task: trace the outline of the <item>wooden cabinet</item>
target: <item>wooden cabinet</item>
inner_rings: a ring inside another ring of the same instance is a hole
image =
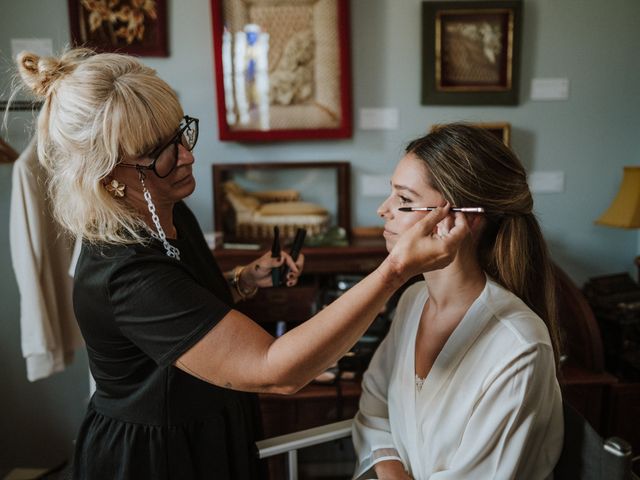
[[[239,309],[258,322],[266,329],[274,334],[276,321],[285,321],[290,328],[308,319],[317,307],[315,303],[322,291],[334,282],[339,274],[365,275],[371,272],[383,261],[387,254],[384,240],[379,237],[354,237],[349,247],[306,247],[301,251],[305,256],[305,267],[299,283],[296,287],[261,289],[254,299],[236,305]],[[360,394],[359,380],[344,380],[334,385],[311,384],[292,396],[260,395],[265,433],[268,437],[317,426],[350,417],[355,414]],[[226,271],[237,265],[243,265],[255,260],[260,253],[255,251],[216,249],[213,253],[222,269]],[[265,245],[262,253],[270,247]]]
[[[610,386],[606,406],[606,436],[619,436],[627,441],[632,445],[634,457],[640,454],[640,382],[620,382]]]
[[[354,237],[349,246],[341,247],[305,247],[301,250],[305,257],[304,276],[315,276],[325,274],[334,275],[338,273],[368,274],[378,266],[387,254],[384,239],[377,237]],[[253,251],[234,249],[214,249],[213,253],[222,269],[226,271],[237,265],[246,264],[256,259],[260,252],[265,252],[271,247],[265,244],[262,250]]]
[[[304,322],[311,316],[315,307],[314,303],[324,288],[331,284],[339,274],[365,275],[376,269],[387,255],[385,244],[382,238],[355,237],[348,247],[304,247],[302,251],[305,257],[305,267],[298,285],[292,288],[277,288],[261,289],[252,300],[238,304],[237,308],[259,323],[272,333],[275,328],[275,322],[282,320],[291,326]],[[238,265],[244,265],[256,259],[261,252],[267,251],[270,247],[266,244],[260,252],[232,249],[215,249],[213,253],[223,271],[227,271]]]
[[[305,256],[305,267],[297,287],[261,289],[253,300],[237,304],[237,308],[259,323],[271,333],[275,333],[276,322],[284,320],[289,328],[307,320],[318,307],[317,302],[324,290],[331,287],[340,275],[365,275],[371,272],[383,261],[387,254],[383,238],[355,237],[349,247],[306,247],[301,251]],[[357,411],[361,391],[359,379],[339,381],[333,384],[310,384],[294,395],[287,396],[260,394],[260,400],[264,433],[266,438],[314,427],[353,417]],[[243,265],[255,260],[260,253],[255,251],[216,249],[213,253],[222,269],[226,271],[237,265]],[[268,463],[270,479],[285,478],[285,468],[284,457],[273,457]],[[266,245],[260,252],[267,251],[270,247]]]
[[[357,411],[359,399],[361,392],[360,381],[348,381],[344,380],[333,384],[310,384],[295,395],[284,397],[278,395],[260,394],[261,409],[263,416],[263,424],[266,438],[327,424],[353,417]]]

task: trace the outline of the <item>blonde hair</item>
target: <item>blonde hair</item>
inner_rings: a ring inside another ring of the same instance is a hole
[[[526,171],[516,155],[495,136],[484,129],[461,123],[443,125],[428,135],[412,141],[405,150],[424,162],[428,170],[431,186],[440,192],[452,205],[483,206],[486,212],[487,224],[479,243],[478,256],[482,268],[499,283],[522,299],[547,324],[558,367],[561,344],[557,321],[555,277],[545,241],[533,211],[533,201],[527,181]]]
[[[17,58],[19,73],[24,84],[37,97],[44,99],[37,123],[38,157],[48,174],[48,192],[52,199],[54,217],[70,232],[91,242],[130,243],[142,240],[140,233],[144,224],[139,214],[125,202],[115,199],[105,191],[103,184],[123,156],[136,157],[145,154],[162,139],[174,132],[184,113],[173,90],[157,76],[155,71],[131,56],[109,53],[99,54],[87,49],[72,49],[58,58],[44,57],[23,51]]]

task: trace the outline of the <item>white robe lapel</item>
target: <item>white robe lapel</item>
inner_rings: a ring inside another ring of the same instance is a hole
[[[422,428],[429,423],[430,404],[436,400],[438,392],[447,384],[466,353],[477,339],[492,317],[492,312],[486,308],[486,298],[488,294],[489,282],[488,278],[484,288],[479,296],[472,304],[448,339],[436,359],[423,384],[422,389],[418,392],[415,388],[415,342],[417,333],[418,321],[415,326],[410,343],[408,358],[410,362],[410,372],[415,394],[411,396],[411,408],[413,437],[407,446],[411,465],[419,465],[421,470],[431,466],[424,460],[428,453],[424,450],[429,448],[422,434]],[[427,478],[426,471],[414,472],[414,478]],[[421,311],[417,313],[419,319]]]

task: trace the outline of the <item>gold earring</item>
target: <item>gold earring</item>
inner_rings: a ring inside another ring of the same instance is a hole
[[[109,183],[104,184],[104,188],[115,198],[124,198],[125,194],[126,185],[117,181],[116,179],[112,179]]]

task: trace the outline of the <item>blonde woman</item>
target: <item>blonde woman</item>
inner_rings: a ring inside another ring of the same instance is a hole
[[[84,240],[75,275],[74,309],[87,346],[90,367],[97,386],[76,441],[74,479],[253,479],[262,477],[254,446],[260,427],[254,392],[294,393],[343,355],[359,338],[393,291],[416,273],[448,265],[468,230],[464,217],[457,216],[450,235],[443,239],[431,234],[436,224],[449,213],[447,207],[430,214],[405,234],[384,262],[347,294],[302,325],[276,340],[232,306],[234,302],[251,296],[258,288],[271,286],[270,271],[286,262],[292,271],[287,283],[294,286],[302,268],[303,257],[296,263],[284,252],[280,259],[271,259],[269,252],[247,266],[223,276],[207,246],[197,222],[182,200],[195,190],[192,152],[198,137],[198,120],[184,114],[173,90],[150,69],[133,57],[74,49],[58,58],[42,58],[26,52],[18,56],[19,70],[25,85],[45,101],[38,119],[38,153],[47,169],[55,216],[70,233]]]
[[[562,400],[556,374],[558,347],[553,280],[545,243],[532,210],[532,200],[523,166],[510,150],[487,131],[461,124],[451,124],[409,144],[392,177],[392,193],[378,209],[385,222],[384,234],[389,252],[394,250],[406,232],[423,219],[424,211],[402,211],[400,208],[438,205],[445,201],[457,206],[484,208],[484,213],[467,214],[471,235],[465,238],[454,261],[441,270],[424,272],[424,281],[407,288],[400,300],[388,335],[377,350],[363,380],[363,391],[352,437],[359,457],[355,478],[404,479],[542,479],[550,476],[561,451],[563,438]],[[452,226],[449,216],[436,226],[440,234],[446,235]]]

